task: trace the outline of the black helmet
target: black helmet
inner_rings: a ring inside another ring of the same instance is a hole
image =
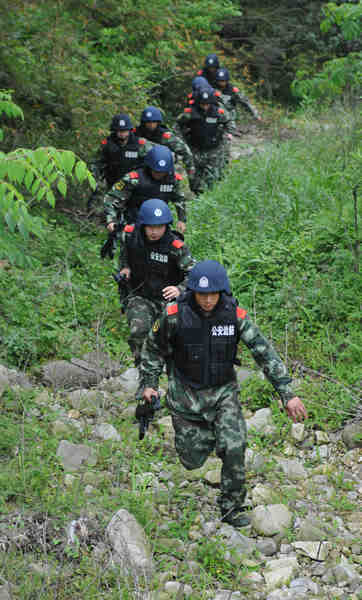
[[[131,130],[133,127],[130,117],[126,114],[118,114],[113,117],[111,122],[110,129],[112,131],[118,131]]]
[[[169,224],[173,222],[173,217],[171,212],[167,204],[163,200],[154,198],[145,201],[140,207],[137,220],[137,224],[142,225],[156,225]]]
[[[231,295],[231,290],[229,280],[225,269],[221,264],[214,260],[206,260],[198,263],[193,267],[189,274],[187,282],[187,288],[195,292],[205,293],[224,292]]]
[[[225,81],[229,81],[230,79],[230,77],[229,72],[227,68],[219,68],[216,73],[215,78],[216,81],[220,81],[224,80]]]
[[[220,67],[219,60],[216,54],[212,53],[210,55],[209,53],[205,59],[204,67],[207,69],[210,68],[218,68]]]
[[[150,107],[145,108],[142,113],[141,116],[141,122],[163,122],[163,119],[161,111],[156,107],[152,106],[148,106]]]

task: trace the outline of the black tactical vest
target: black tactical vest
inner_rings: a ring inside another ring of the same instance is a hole
[[[219,303],[210,318],[201,315],[192,292],[186,292],[178,302],[178,319],[174,353],[173,357],[177,375],[187,384],[195,388],[203,388],[223,385],[235,379],[234,363],[236,356],[239,338],[237,328],[236,303],[235,299],[222,293]]]
[[[178,285],[185,277],[178,267],[176,261],[175,257],[171,252],[173,241],[178,238],[167,228],[164,236],[157,242],[151,243],[145,237],[142,228],[136,226],[133,231],[126,239],[129,266],[131,270],[130,286],[138,294],[149,298],[162,300],[162,289],[168,285]]]
[[[166,127],[160,124],[155,131],[151,132],[141,123],[135,130],[136,135],[143,137],[155,144],[162,144],[163,140],[162,137],[165,132],[170,131]]]
[[[233,90],[233,87],[229,82],[226,87],[222,89],[218,90],[222,93],[223,97],[224,95],[227,99],[227,103],[233,106],[234,107],[236,106],[236,102],[235,97]]]
[[[106,182],[110,187],[122,177],[129,172],[140,167],[143,162],[143,158],[140,157],[140,150],[139,137],[131,132],[129,137],[128,142],[125,146],[120,145],[112,135],[107,138],[107,143],[103,149],[103,157],[105,165],[104,169]]]
[[[222,136],[222,130],[220,127],[218,108],[216,105],[212,105],[207,114],[195,106],[192,108],[190,121],[188,121],[188,125],[190,128],[189,140],[190,145],[201,150],[207,150],[218,147]]]
[[[175,189],[175,176],[173,173],[168,175],[160,181],[153,180],[149,169],[146,167],[137,170],[139,184],[132,189],[132,193],[127,205],[127,223],[136,223],[138,211],[144,201],[153,198],[161,199],[167,203],[174,197]]]

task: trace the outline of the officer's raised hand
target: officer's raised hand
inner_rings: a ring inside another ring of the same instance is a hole
[[[129,280],[131,272],[130,268],[126,267],[120,270],[120,276],[125,278],[125,279]]]
[[[145,388],[142,395],[144,400],[150,403],[152,402],[152,398],[155,396],[157,396],[158,392],[154,389],[150,387],[146,387],[148,388]]]
[[[168,287],[163,288],[162,293],[164,299],[168,301],[174,300],[176,298],[180,295],[180,291],[178,287],[176,286],[166,286]]]
[[[296,396],[289,400],[286,406],[286,410],[290,418],[295,422],[302,420],[307,418],[307,413],[303,403],[298,396]]]

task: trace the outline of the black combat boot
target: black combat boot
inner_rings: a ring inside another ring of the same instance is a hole
[[[222,516],[221,520],[237,528],[242,527],[247,527],[250,523],[250,519],[246,514],[244,508],[235,508],[229,510],[221,509]]]

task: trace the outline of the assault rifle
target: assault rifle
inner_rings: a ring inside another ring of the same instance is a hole
[[[129,294],[130,291],[128,283],[128,280],[125,274],[122,275],[118,272],[112,274],[115,281],[118,285],[118,288],[120,299],[122,313],[124,313],[125,309],[124,307],[124,303]]]
[[[122,226],[119,224],[115,226],[114,230],[108,233],[108,235],[107,239],[102,246],[100,251],[100,255],[103,260],[108,255],[110,259],[114,259],[114,254],[118,232]]]
[[[160,399],[158,394],[152,396],[151,402],[145,401],[142,403],[137,405],[135,416],[139,423],[139,440],[142,440],[144,438],[149,426],[149,424],[154,418],[155,412],[161,408]]]

